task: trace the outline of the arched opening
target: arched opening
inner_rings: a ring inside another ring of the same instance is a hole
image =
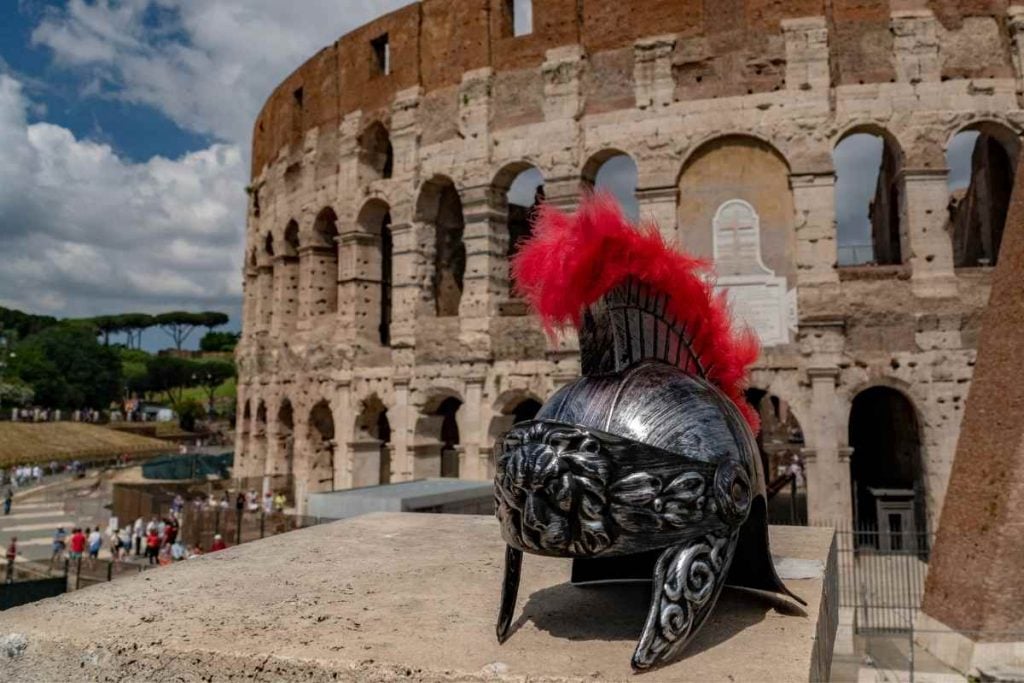
[[[336,214],[332,208],[326,207],[317,215],[314,225],[308,266],[312,316],[316,316],[336,313],[338,300],[338,239],[339,235]]]
[[[804,445],[803,430],[787,402],[775,395],[758,388],[750,388],[745,393],[746,400],[757,412],[761,421],[761,428],[756,438],[766,482],[769,522],[779,524],[807,524],[807,485],[802,452]]]
[[[274,241],[272,233],[268,231],[264,239],[264,252],[267,256],[272,258],[275,254],[274,245]]]
[[[358,331],[361,337],[375,340],[385,346],[389,345],[391,338],[393,246],[391,231],[391,217],[388,205],[382,201],[375,199],[369,201],[361,210],[357,220],[360,231],[356,246],[355,260],[357,264],[356,285],[360,290],[354,296],[357,302],[356,310]]]
[[[462,404],[460,400],[454,397],[444,399],[438,408],[436,414],[442,418],[440,430],[441,451],[440,464],[440,477],[459,478],[460,437],[456,414]]]
[[[352,486],[357,487],[391,483],[391,429],[387,414],[387,409],[378,397],[375,395],[362,402],[362,409],[356,421],[356,440],[352,446]]]
[[[736,317],[757,333],[764,347],[788,343],[792,339],[794,323],[788,292],[796,286],[796,246],[795,211],[787,161],[771,144],[752,136],[731,135],[710,140],[695,149],[684,163],[679,180],[678,205],[678,234],[683,246],[693,254],[714,260],[718,276],[716,290],[727,293]]]
[[[949,170],[949,226],[953,247],[954,266],[959,267],[983,267],[996,265],[1014,182],[1016,161],[1020,146],[1017,136],[1004,127],[993,123],[980,123],[963,130],[954,136],[947,148],[946,157]]]
[[[463,289],[466,264],[466,249],[463,239],[465,226],[461,199],[452,181],[446,177],[438,176],[425,183],[421,191],[417,204],[417,220],[433,228],[435,249],[433,265],[432,292],[435,305],[435,312],[438,317],[458,316]]]
[[[392,177],[394,161],[393,149],[387,128],[381,122],[377,121],[367,127],[359,138],[359,159],[360,181],[364,184],[380,179],[388,179]]]
[[[322,399],[312,409],[309,416],[308,430],[309,452],[309,470],[306,490],[311,493],[329,491],[334,489],[335,424],[333,416],[329,403]]]
[[[273,235],[269,230],[264,236],[261,246],[261,252],[258,259],[257,280],[258,296],[258,316],[260,329],[268,329],[272,323],[274,308],[274,242]]]
[[[292,327],[298,313],[299,274],[299,228],[296,221],[292,220],[286,225],[282,243],[282,252],[278,259],[274,274],[275,280],[275,310],[274,315],[280,329],[285,330]]]
[[[627,217],[633,221],[638,220],[639,212],[636,196],[638,173],[636,164],[631,156],[618,150],[610,149],[595,153],[584,166],[581,175],[581,181],[584,188],[609,192],[617,199]]]
[[[277,445],[277,458],[274,469],[273,474],[289,477],[293,474],[294,460],[294,413],[292,405],[288,399],[284,399],[279,407],[277,415],[277,431],[276,435]]]
[[[496,208],[504,213],[506,221],[505,226],[507,233],[507,255],[510,260],[517,251],[521,241],[529,237],[532,231],[532,222],[538,208],[545,198],[544,179],[539,169],[525,162],[508,165],[496,176],[493,185],[499,204]],[[501,200],[505,201],[503,206],[499,205]]]
[[[927,550],[925,488],[921,457],[920,431],[914,406],[903,393],[885,386],[875,386],[861,392],[853,399],[848,430],[849,443],[853,450],[850,465],[854,523],[858,530],[858,545],[872,547],[885,551]]]
[[[855,129],[847,133],[833,149],[833,160],[836,173],[835,198],[838,266],[877,265],[896,265],[904,262],[903,225],[904,181],[902,175],[902,154],[894,138],[885,131],[873,127]]]
[[[513,424],[527,421],[533,419],[539,411],[542,406],[540,402],[532,398],[528,398],[517,404],[512,413],[514,420]]]

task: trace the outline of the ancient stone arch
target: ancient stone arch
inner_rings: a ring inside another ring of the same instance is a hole
[[[452,390],[437,388],[428,392],[428,399],[422,406],[415,425],[414,458],[414,478],[429,477],[458,477],[463,452],[459,424],[458,413],[463,404],[463,398]]]
[[[466,249],[463,241],[465,226],[461,197],[450,178],[443,176],[435,176],[422,185],[416,205],[416,218],[423,229],[423,240],[433,245],[430,283],[435,315],[439,317],[458,316],[463,290],[466,265]]]
[[[381,121],[375,121],[366,127],[359,137],[359,174],[361,183],[365,184],[378,179],[390,179],[393,173],[394,165],[394,153],[388,130]]]
[[[310,237],[309,244],[303,247],[304,262],[301,267],[307,273],[309,310],[311,318],[334,313],[338,311],[338,265],[339,237],[338,218],[333,208],[325,207],[317,214]]]
[[[904,206],[906,189],[903,171],[905,154],[895,135],[882,126],[872,123],[862,123],[849,126],[836,139],[833,154],[836,177],[835,191],[837,203],[849,197],[853,187],[862,187],[867,178],[856,177],[853,165],[844,159],[843,149],[865,144],[867,137],[880,141],[879,164],[872,196],[860,197],[852,210],[861,222],[865,216],[869,227],[866,238],[851,234],[855,228],[852,223],[849,227],[843,224],[843,216],[839,215],[838,256],[840,265],[898,265],[904,262],[906,255],[906,214]]]
[[[851,402],[849,425],[849,443],[853,450],[850,460],[851,493],[853,501],[853,520],[858,526],[877,530],[877,535],[866,534],[860,541],[882,549],[916,549],[919,542],[926,542],[925,532],[928,524],[926,501],[926,474],[923,455],[921,427],[917,408],[906,393],[885,385],[874,385],[859,391]],[[893,540],[888,536],[897,532],[906,538]]]
[[[393,260],[394,248],[391,230],[391,208],[381,199],[374,198],[367,201],[360,209],[353,232],[343,237],[346,272],[342,280],[342,290],[346,300],[355,303],[355,330],[359,338],[386,346],[391,342],[391,317],[393,297]]]
[[[330,403],[326,400],[320,400],[310,410],[307,422],[307,456],[308,468],[305,479],[305,492],[311,493],[334,490],[335,472],[335,457],[337,446],[335,439],[335,422]]]
[[[354,439],[348,450],[351,463],[351,482],[353,487],[357,487],[390,483],[392,466],[391,425],[388,415],[388,408],[375,393],[360,402],[358,414],[355,419],[354,432]]]
[[[980,267],[994,266],[997,262],[1021,145],[1019,136],[1005,124],[989,120],[978,120],[963,126],[950,137],[947,147],[947,159],[959,140],[973,143],[970,158],[968,185],[954,188],[950,183],[949,228],[953,250],[953,266],[958,267]]]

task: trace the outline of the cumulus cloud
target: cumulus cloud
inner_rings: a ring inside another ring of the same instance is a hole
[[[26,113],[30,105],[19,80],[0,74],[0,208],[0,304],[42,313],[75,316],[130,309],[160,310],[171,307],[220,308],[236,314],[240,298],[241,249],[246,201],[241,182],[246,169],[238,147],[219,143],[173,160],[157,156],[143,163],[131,163],[119,157],[109,146],[76,138],[69,130],[47,123],[28,124]]]
[[[174,159],[155,157],[137,164],[117,154],[111,146],[46,122],[39,104],[26,95],[26,77],[6,75],[0,63],[0,210],[0,304],[66,317],[117,311],[216,308],[239,318],[250,130],[260,107],[275,85],[312,54],[351,29],[383,13],[407,4],[409,0],[303,0],[301,7],[278,0],[70,0],[64,6],[46,8],[32,34],[33,43],[50,49],[54,64],[77,78],[80,98],[107,98],[156,108],[183,129],[208,136],[217,143]],[[29,124],[28,111],[44,121]]]
[[[104,95],[157,108],[183,128],[248,147],[254,118],[268,95],[281,80],[315,52],[352,29],[384,13],[408,4],[410,0],[303,0],[300,6],[279,0],[218,0],[214,3],[185,0],[71,0],[64,8],[49,11],[33,33],[33,42],[51,49],[58,64],[71,68],[86,69],[92,74],[91,87]]]

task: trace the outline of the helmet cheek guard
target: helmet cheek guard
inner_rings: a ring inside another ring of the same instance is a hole
[[[643,580],[654,581],[650,608],[631,662],[639,671],[666,663],[680,654],[705,622],[726,582],[789,594],[776,575],[768,549],[764,478],[751,427],[757,423],[741,402],[743,377],[758,351],[746,336],[733,337],[723,302],[714,297],[706,280],[694,274],[699,262],[667,248],[655,232],[641,232],[627,224],[607,197],[588,198],[572,218],[543,207],[533,238],[520,251],[513,265],[519,286],[550,327],[578,318],[583,377],[555,393],[533,420],[516,425],[496,443],[495,508],[507,549],[496,636],[503,642],[509,634],[525,552],[573,559],[572,582],[577,585]],[[610,273],[610,287],[596,287],[594,273]],[[566,283],[579,278],[591,287],[577,291]],[[603,246],[597,251],[579,246],[590,241]]]

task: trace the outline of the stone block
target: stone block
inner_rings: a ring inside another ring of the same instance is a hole
[[[506,644],[497,644],[495,631],[504,549],[496,520],[488,516],[379,513],[285,534],[5,612],[0,638],[21,643],[0,662],[5,680],[221,680],[246,677],[319,681],[436,680],[622,680],[630,677],[629,659],[645,617],[650,591],[641,585],[579,589],[569,585],[569,560],[527,556],[513,630]],[[809,602],[805,609],[771,595],[726,588],[712,615],[682,660],[644,675],[643,680],[827,680],[837,620],[834,547],[832,529],[772,527],[773,548],[791,589]],[[89,615],[68,628],[68,615],[87,607]]]

